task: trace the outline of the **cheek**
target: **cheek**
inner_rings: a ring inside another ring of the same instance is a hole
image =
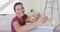
[[[26,11],[22,10],[20,12],[21,14],[25,14],[23,13]]]
[[[16,11],[17,14],[19,14],[19,11]]]
[[[25,9],[23,9],[23,12],[25,12]]]
[[[21,11],[20,15],[24,15],[23,11],[22,13]]]

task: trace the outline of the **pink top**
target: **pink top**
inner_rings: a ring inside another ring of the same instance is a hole
[[[25,25],[26,23],[25,19],[26,20],[27,19],[27,15],[24,14],[23,18],[22,16],[22,21],[16,16],[12,19],[11,26],[11,32],[16,32],[15,28],[14,30],[14,25],[13,24],[14,22],[18,22],[20,25],[21,26]]]

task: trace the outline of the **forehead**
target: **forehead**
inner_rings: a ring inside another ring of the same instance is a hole
[[[18,6],[17,4],[15,8],[22,8],[24,6],[20,4]]]

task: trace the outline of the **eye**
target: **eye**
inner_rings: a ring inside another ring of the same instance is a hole
[[[21,9],[16,9],[19,10]]]

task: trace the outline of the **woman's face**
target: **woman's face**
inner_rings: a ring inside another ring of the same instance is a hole
[[[17,5],[15,8],[16,12],[17,15],[22,17],[24,14],[25,10],[23,6],[24,5],[19,5],[21,4]]]

